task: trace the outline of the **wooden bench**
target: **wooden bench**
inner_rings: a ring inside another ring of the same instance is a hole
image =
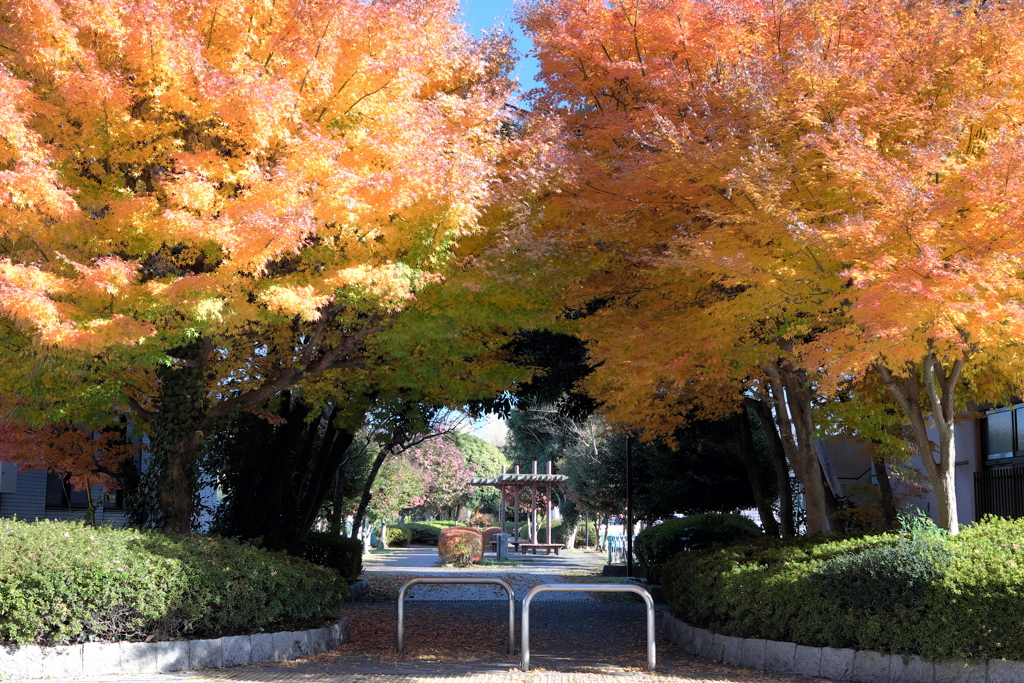
[[[564,544],[550,543],[552,544],[542,543],[534,543],[522,542],[518,544],[520,553],[525,554],[529,552],[536,555],[538,550],[544,550],[544,554],[549,555],[551,550],[554,550],[555,554],[559,555],[560,550],[566,546]]]

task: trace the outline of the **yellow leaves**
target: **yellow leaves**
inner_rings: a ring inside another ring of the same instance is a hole
[[[322,308],[331,302],[333,298],[331,295],[319,295],[313,286],[297,286],[273,285],[259,295],[259,299],[271,310],[290,316],[296,316],[307,322],[315,322],[321,318]]]

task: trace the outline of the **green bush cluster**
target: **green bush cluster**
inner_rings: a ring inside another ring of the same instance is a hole
[[[404,528],[400,526],[388,526],[386,534],[386,543],[388,547],[406,547],[409,543],[411,537],[409,532]]]
[[[297,554],[306,560],[315,564],[335,569],[350,583],[354,582],[362,572],[362,544],[360,540],[333,534],[315,532],[309,534],[307,538],[301,545],[301,551]]]
[[[1024,661],[1024,521],[987,518],[951,538],[927,533],[887,534],[848,538],[749,541],[678,554],[661,568],[670,610],[686,622],[727,635],[764,638],[808,645],[863,649],[940,659],[1004,658]]]
[[[19,644],[65,644],[101,640],[176,639],[190,637],[213,637],[267,631],[303,629],[318,626],[336,614],[349,592],[345,581],[339,573],[281,553],[273,553],[229,540],[203,536],[184,537],[49,521],[30,523],[0,519],[0,642]]]
[[[740,515],[710,513],[694,515],[682,518],[671,518],[646,528],[638,534],[634,542],[634,554],[643,568],[648,581],[655,584],[660,582],[660,567],[677,554],[684,551],[704,548],[717,544],[731,543],[743,539],[751,539],[762,535],[761,529],[751,520]]]
[[[410,536],[409,543],[420,545],[431,545],[436,546],[438,543],[438,536],[443,529],[458,526],[458,523],[453,521],[426,521],[424,522],[414,522],[395,526],[405,530]]]

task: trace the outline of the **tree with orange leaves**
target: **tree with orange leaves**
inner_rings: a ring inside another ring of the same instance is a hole
[[[106,489],[118,487],[118,480],[123,474],[122,468],[125,462],[138,455],[141,446],[127,442],[122,431],[114,430],[96,431],[65,424],[55,424],[40,428],[28,428],[7,421],[0,426],[0,460],[16,463],[23,469],[40,469],[66,476],[69,486],[85,491],[93,509],[92,488],[96,485]]]
[[[237,409],[254,409],[285,388],[299,385],[313,403],[373,394],[368,385],[394,380],[393,362],[414,363],[428,339],[449,340],[437,351],[458,395],[460,386],[493,386],[500,360],[483,335],[461,344],[450,339],[462,326],[485,327],[470,314],[451,313],[453,301],[478,304],[493,325],[496,289],[483,291],[458,275],[474,254],[454,255],[461,239],[483,231],[482,216],[511,188],[528,186],[536,178],[508,161],[538,149],[527,141],[500,134],[510,52],[504,38],[475,43],[456,20],[456,0],[333,0],[266,2],[259,0],[4,0],[0,2],[0,306],[9,371],[5,390],[34,398],[13,416],[30,424],[128,410],[154,437],[152,467],[171,483],[162,490],[159,524],[187,532],[199,444],[218,419]],[[439,328],[417,340],[404,320],[412,310]],[[429,401],[441,395],[436,377],[416,377]],[[479,377],[466,369],[485,357]]]
[[[1022,47],[1018,38],[1024,17],[1017,6],[912,1],[869,6],[848,0],[761,1],[622,0],[610,3],[543,0],[522,9],[522,18],[535,40],[547,87],[535,96],[539,107],[562,118],[569,154],[564,191],[550,197],[536,225],[588,263],[573,272],[572,297],[605,301],[606,308],[584,325],[602,365],[592,378],[615,421],[660,432],[697,412],[733,410],[745,393],[772,400],[780,438],[807,494],[809,532],[828,529],[815,450],[813,409],[840,385],[874,366],[907,413],[940,504],[942,526],[956,532],[952,430],[967,368],[974,397],[998,399],[1020,381],[1017,345],[1021,329],[1020,143]],[[926,429],[929,413],[941,441],[935,456]]]

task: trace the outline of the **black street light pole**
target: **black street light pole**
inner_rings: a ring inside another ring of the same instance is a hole
[[[631,473],[632,447],[632,441],[631,436],[627,435],[626,444],[626,554],[627,568],[626,577],[632,577],[633,569],[633,540],[632,536],[633,526],[632,496]]]

